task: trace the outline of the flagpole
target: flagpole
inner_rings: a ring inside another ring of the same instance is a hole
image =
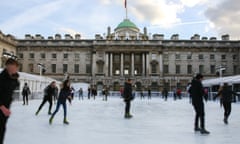
[[[125,0],[125,4],[124,2],[125,6],[126,14],[126,19],[128,19],[128,15],[127,6],[127,0]]]

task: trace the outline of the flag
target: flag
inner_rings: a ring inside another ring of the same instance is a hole
[[[127,0],[125,0],[124,5],[126,9],[127,7]]]

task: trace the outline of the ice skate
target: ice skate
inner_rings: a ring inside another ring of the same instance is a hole
[[[67,125],[69,124],[69,123],[66,118],[64,118],[63,123]]]
[[[126,113],[124,117],[127,119],[129,119],[133,117],[132,115],[128,113],[127,115]]]
[[[210,134],[210,132],[203,128],[203,129],[200,130],[200,133],[203,134]]]
[[[52,124],[53,118],[52,116],[49,120],[49,124]]]

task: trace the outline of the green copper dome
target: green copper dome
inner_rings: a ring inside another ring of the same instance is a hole
[[[123,28],[132,28],[138,30],[139,30],[135,24],[128,19],[124,19],[124,21],[123,21],[119,24],[115,30],[117,30]]]

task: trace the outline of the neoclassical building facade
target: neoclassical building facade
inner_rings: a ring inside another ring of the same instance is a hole
[[[170,90],[179,87],[183,89],[196,73],[203,73],[206,78],[217,77],[216,73],[220,67],[224,67],[223,76],[239,74],[240,41],[236,41],[230,40],[229,35],[225,35],[219,40],[214,37],[209,38],[205,37],[201,37],[197,34],[193,35],[189,40],[180,40],[178,34],[174,34],[167,40],[163,34],[156,34],[149,36],[146,28],[141,32],[139,28],[132,22],[128,19],[124,19],[113,31],[108,26],[106,35],[95,35],[95,39],[81,39],[81,35],[77,34],[73,37],[67,34],[63,37],[59,34],[45,38],[38,34],[34,36],[27,34],[24,39],[18,39],[15,46],[18,58],[21,64],[21,71],[36,74],[40,74],[40,69],[39,64],[43,65],[46,70],[44,75],[49,76],[58,80],[62,80],[68,74],[73,82],[86,82],[99,89],[105,86],[112,90],[118,90],[123,85],[126,78],[132,78],[137,90],[144,89],[161,90],[164,86]]]

